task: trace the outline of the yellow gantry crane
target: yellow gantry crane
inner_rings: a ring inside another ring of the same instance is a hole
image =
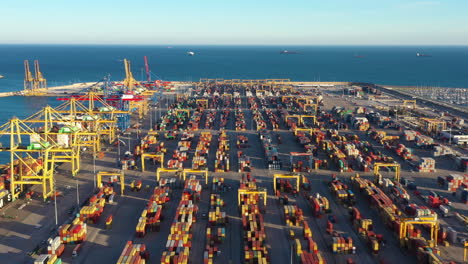
[[[48,151],[52,154],[50,158],[56,163],[71,163],[71,172],[74,177],[80,169],[80,151],[79,142],[80,138],[78,134],[81,128],[75,124],[66,121],[61,114],[57,112],[50,106],[46,106],[41,110],[29,117],[23,120],[23,123],[27,124],[44,138],[49,139],[55,142],[55,146]]]
[[[400,180],[400,164],[396,163],[375,163],[374,166],[374,184],[379,185],[379,184],[382,180],[382,176],[379,171],[382,167],[390,168],[394,168],[395,170],[395,175],[393,180],[396,182],[399,182]]]
[[[208,184],[208,170],[200,170],[184,169],[182,175],[184,182],[186,179],[187,173],[196,174],[200,174],[204,176],[205,180],[205,184]]]
[[[267,191],[264,189],[259,188],[256,190],[250,190],[242,189],[238,189],[238,205],[242,204],[241,203],[241,199],[242,195],[259,195],[263,196],[264,206],[266,206],[267,202]]]
[[[34,78],[30,70],[29,63],[29,61],[28,60],[24,60],[25,77],[24,82],[24,91],[25,93],[29,93],[32,91],[33,91],[35,85],[34,84]]]
[[[121,195],[124,195],[125,185],[125,178],[124,173],[123,171],[113,172],[103,171],[99,171],[97,174],[97,187],[99,188],[103,188],[102,177],[106,176],[109,177],[118,177],[120,182],[121,191]]]
[[[273,180],[274,190],[275,194],[277,190],[277,179],[295,179],[296,181],[296,190],[299,191],[300,191],[300,185],[301,175],[299,174],[288,175],[284,174],[274,174]]]
[[[45,78],[43,76],[41,71],[40,70],[39,61],[37,60],[34,61],[35,75],[34,81],[35,85],[35,90],[37,91],[41,91],[46,89],[47,87],[47,82]]]
[[[435,247],[437,244],[437,240],[439,229],[439,224],[437,219],[437,215],[436,215],[432,217],[430,216],[425,217],[409,218],[401,218],[400,221],[400,226],[399,233],[400,243],[404,244],[404,240],[407,236],[408,225],[429,225],[430,227],[430,240],[428,241],[431,247]]]
[[[138,83],[134,78],[132,72],[131,73],[131,68],[130,61],[126,59],[124,59],[125,74],[126,76],[124,80],[123,81],[123,85],[126,86],[129,91],[132,91],[134,88]]]
[[[19,119],[15,117],[0,127],[0,136],[7,135],[9,139],[5,146],[0,147],[0,151],[10,152],[10,160],[9,167],[11,176],[10,181],[10,190],[13,200],[16,200],[23,191],[25,185],[42,185],[42,193],[44,200],[51,196],[54,191],[54,181],[53,179],[55,163],[54,162],[52,149],[57,147],[57,143],[46,133],[39,133],[30,127]],[[29,145],[27,139],[29,136]]]

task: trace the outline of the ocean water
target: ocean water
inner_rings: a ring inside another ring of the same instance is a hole
[[[40,60],[41,69],[50,86],[61,85],[76,82],[97,81],[107,74],[114,80],[122,80],[124,73],[122,58],[131,59],[133,73],[136,79],[144,79],[143,56],[148,56],[151,70],[157,77],[167,80],[176,80],[189,81],[204,78],[246,79],[275,78],[287,78],[298,81],[357,81],[399,85],[424,85],[454,87],[468,87],[468,46],[462,47],[356,46],[176,46],[170,48],[163,46],[102,46],[18,45],[0,45],[0,75],[4,75],[5,79],[0,79],[0,91],[22,90],[24,75],[23,60],[30,59],[31,67],[34,59]],[[301,54],[278,54],[283,49],[297,51]],[[416,57],[417,52],[432,55],[432,57]],[[187,56],[186,51],[194,51],[196,56]],[[354,55],[365,56],[358,59]]]

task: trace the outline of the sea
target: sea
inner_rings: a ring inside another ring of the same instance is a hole
[[[122,80],[124,76],[123,58],[131,60],[131,68],[135,78],[141,80],[146,79],[145,74],[143,57],[147,55],[153,79],[185,81],[196,81],[203,78],[246,79],[290,79],[294,81],[355,81],[394,85],[456,87],[468,87],[468,46],[339,46],[135,46],[113,45],[0,45],[0,75],[4,76],[0,81],[0,92],[23,90],[24,73],[23,60],[29,60],[32,72],[34,68],[33,60],[39,60],[42,74],[47,79],[49,87],[81,82],[99,81],[105,76],[110,76],[111,80]],[[0,98],[0,125],[6,122],[13,116],[24,118],[36,112],[47,104],[54,106],[60,103],[53,98],[33,97],[17,97]],[[294,51],[298,54],[279,54],[283,50]],[[187,51],[193,51],[196,56],[188,56]],[[416,53],[430,55],[417,57]]]

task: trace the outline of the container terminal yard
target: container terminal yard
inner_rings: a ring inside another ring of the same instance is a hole
[[[129,62],[125,60],[126,79],[121,82],[105,81],[78,91],[54,94],[64,103],[54,108],[47,106],[25,120],[13,118],[0,127],[1,151],[8,155],[9,163],[2,166],[0,181],[0,263],[375,263],[467,263],[468,183],[464,116],[428,106],[368,84],[292,82],[284,79],[252,80],[203,79],[190,83],[151,81],[136,81],[132,76]],[[37,63],[35,78],[26,66],[25,89],[20,95],[41,96],[49,93]]]

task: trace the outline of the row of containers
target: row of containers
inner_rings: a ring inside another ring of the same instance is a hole
[[[163,253],[161,258],[160,263],[165,264],[182,263],[180,264],[188,263],[191,246],[191,231],[192,225],[197,221],[196,216],[198,211],[198,207],[196,204],[200,199],[202,188],[201,182],[194,177],[191,177],[186,180],[181,200],[176,210],[176,214],[171,226],[166,245],[166,249]]]
[[[13,166],[13,172],[10,165],[11,164],[0,165],[0,209],[4,207],[4,206],[12,201],[12,197],[10,191],[10,186],[12,172],[14,176],[21,173],[25,175],[33,175],[40,172],[43,167],[43,163],[42,159],[26,158],[21,163],[20,160],[15,160]],[[20,186],[18,185],[15,191],[20,193]]]
[[[290,230],[290,237],[293,241],[293,249],[296,263],[309,264],[324,264],[326,262],[318,248],[317,244],[313,239],[311,230],[307,221],[305,221],[303,211],[296,204],[292,204],[289,202],[288,195],[297,196],[299,190],[291,183],[290,179],[286,179],[278,178],[276,184],[277,188],[276,195],[281,206],[282,206],[285,223],[287,227],[301,229],[303,235],[295,234],[293,229]],[[309,189],[306,185],[304,189]],[[304,178],[302,180],[304,183]]]
[[[400,207],[396,206],[392,199],[383,191],[372,182],[357,175],[351,179],[353,187],[369,199],[372,208],[378,211],[385,225],[392,230],[400,241],[401,246],[409,250],[416,255],[419,263],[444,263],[439,251],[435,245],[442,243],[447,240],[448,236],[453,236],[453,234],[448,235],[446,228],[439,229],[435,228],[437,224],[437,214],[427,207],[414,204],[410,204],[406,206],[402,203],[397,203]],[[426,239],[422,236],[422,231],[415,224],[408,222],[412,219],[419,219],[421,218],[427,219],[427,223],[433,223],[432,231],[438,233],[438,241],[433,241],[432,238]],[[406,226],[406,233],[401,233],[402,226]]]
[[[231,111],[226,109],[221,112],[220,123],[219,121],[220,127],[220,129],[227,129],[229,118]],[[236,131],[237,129],[237,113],[236,115]],[[245,125],[244,126],[245,128]]]
[[[212,134],[208,132],[201,132],[199,137],[199,141],[196,147],[193,159],[192,160],[192,169],[196,170],[200,170],[207,169],[208,165],[208,156],[211,142],[212,138]]]
[[[97,193],[89,198],[87,205],[83,206],[73,220],[69,223],[65,223],[58,228],[58,235],[50,238],[47,241],[47,254],[41,254],[34,261],[35,264],[58,264],[63,262],[59,257],[63,254],[66,245],[75,245],[73,251],[75,255],[81,246],[81,243],[85,241],[87,236],[87,224],[97,224],[102,214],[106,204],[113,202],[115,194],[112,187],[106,186],[99,189]],[[106,223],[112,220],[112,216],[111,215],[106,219]]]
[[[263,191],[257,187],[255,178],[252,177],[248,174],[242,176],[239,190],[251,192],[252,193],[242,194],[240,196],[240,211],[242,219],[244,254],[244,263],[253,263],[264,264],[269,263],[270,259],[266,243],[266,236],[263,215],[265,208],[262,208],[259,191]],[[262,198],[266,200],[266,197]]]
[[[206,244],[204,254],[204,264],[210,264],[214,263],[214,257],[220,254],[220,247],[226,238],[226,224],[228,220],[226,213],[223,210],[225,203],[220,194],[214,194],[214,193],[210,195],[210,209],[208,213],[208,224],[206,228]],[[214,190],[217,182],[224,182],[224,179],[219,178],[213,183]]]
[[[279,157],[279,153],[277,147],[272,143],[273,141],[271,134],[271,133],[266,130],[260,130],[259,133],[260,140],[263,148],[266,159],[267,165],[268,165],[268,169],[273,170],[280,170],[282,167],[282,163]]]
[[[238,131],[245,131],[247,128],[245,118],[245,113],[241,110],[236,109],[235,112],[235,130]]]
[[[230,147],[230,141],[228,136],[224,130],[222,130],[218,138],[218,146],[215,157],[215,172],[225,172],[230,171],[230,157],[229,153]]]
[[[439,176],[437,180],[439,185],[440,186],[449,191],[456,194],[455,195],[456,197],[465,204],[468,203],[468,175],[464,174],[465,175],[457,174],[451,174],[451,175],[444,177],[446,178],[440,177]]]
[[[144,237],[147,232],[153,231],[159,231],[160,227],[160,223],[164,217],[163,210],[171,198],[171,194],[170,181],[166,179],[161,179],[159,182],[159,186],[154,188],[152,195],[149,200],[146,207],[142,212],[137,224],[136,229],[136,235],[139,237]]]
[[[189,132],[183,132],[183,133],[180,139],[177,144],[177,147],[173,152],[172,158],[168,160],[167,164],[167,168],[172,169],[179,169],[183,168],[183,166],[184,162],[188,160],[189,152],[191,148],[192,140],[194,138],[194,134]]]

